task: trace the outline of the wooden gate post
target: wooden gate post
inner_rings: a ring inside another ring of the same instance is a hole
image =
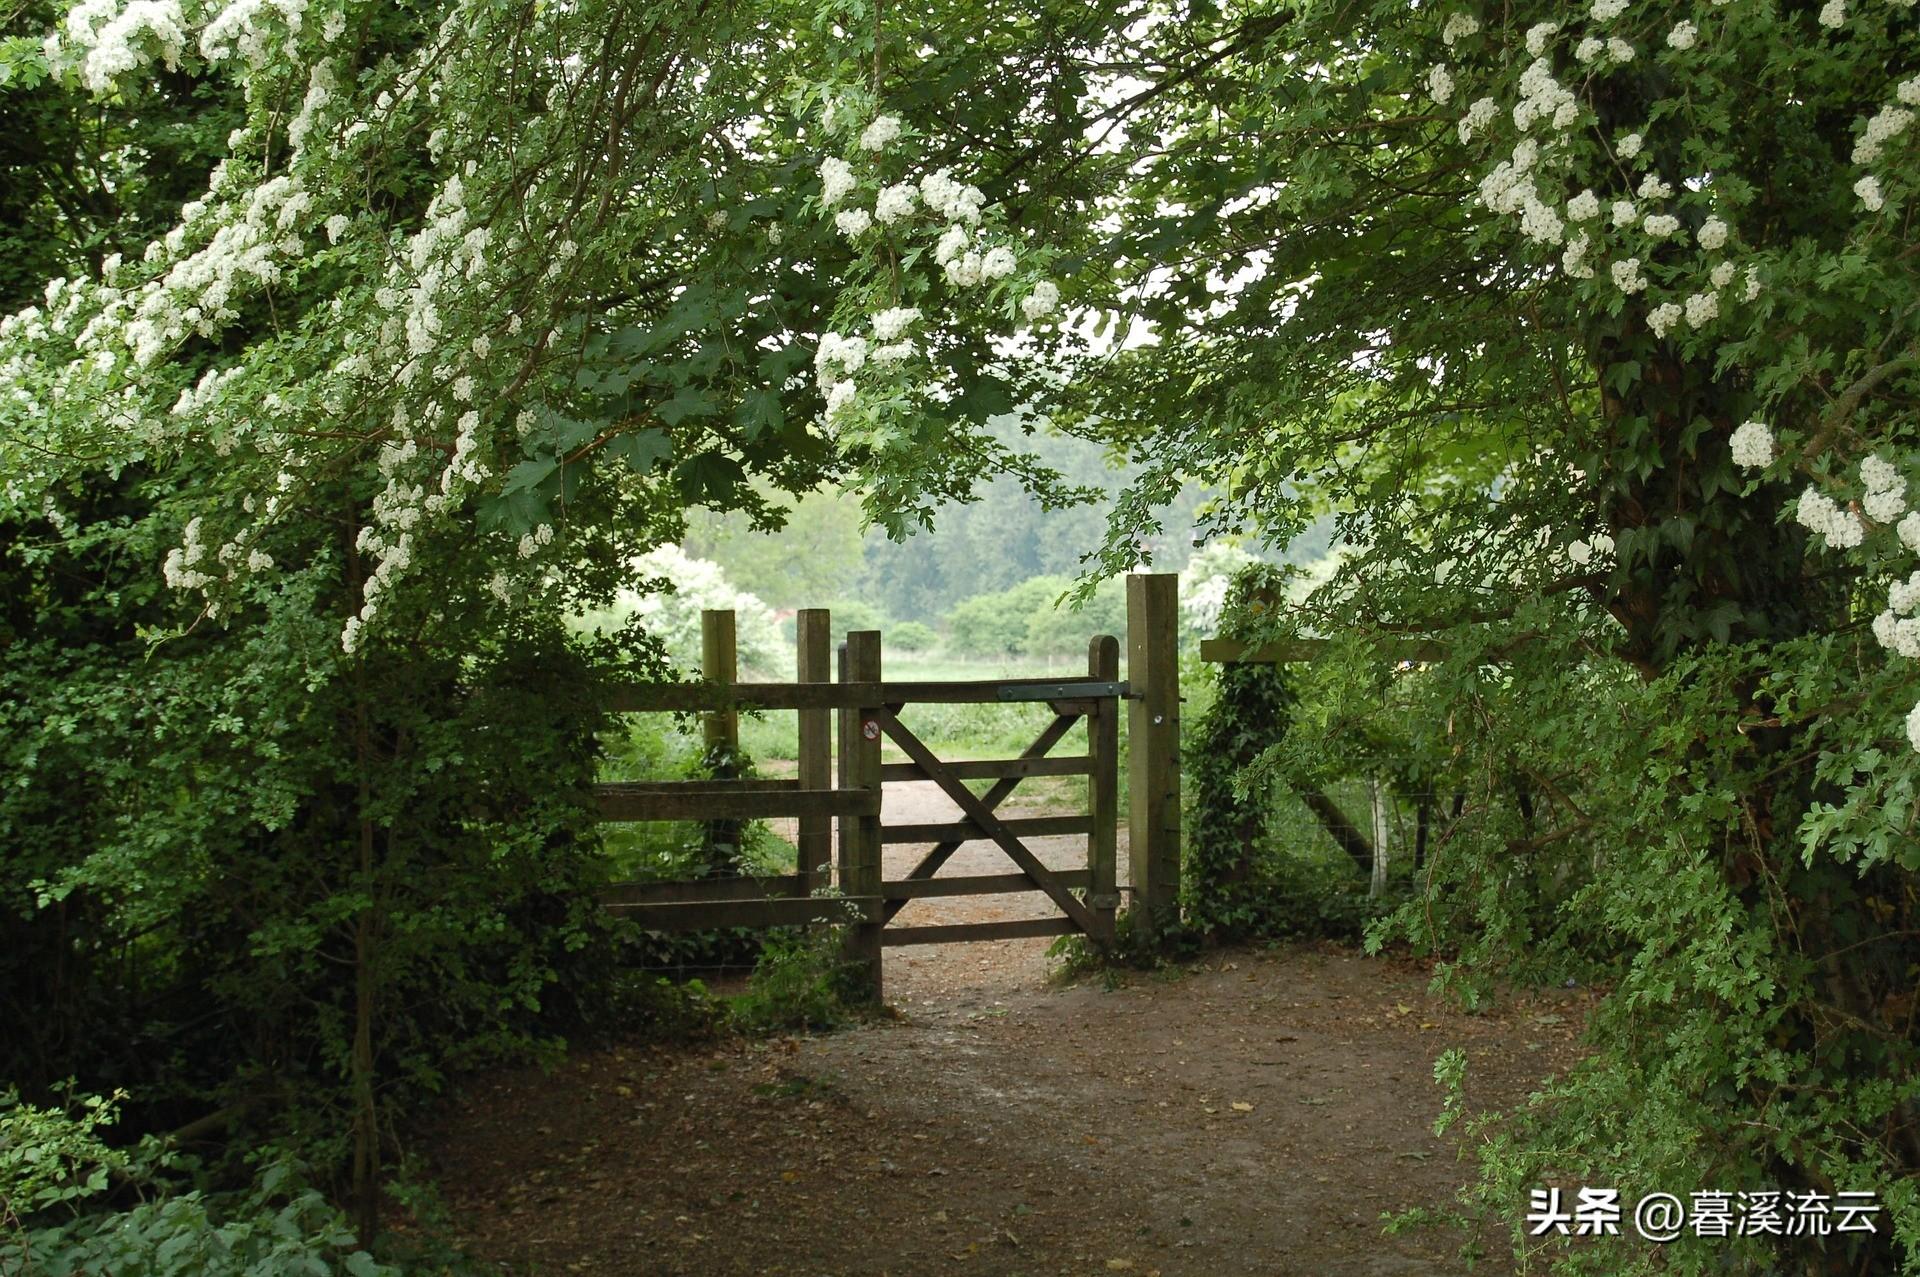
[[[703,678],[712,683],[730,687],[737,682],[736,619],[733,610],[703,610],[701,617]],[[738,779],[738,713],[732,706],[706,713],[702,724],[704,749],[711,776],[716,779]],[[738,863],[741,828],[740,821],[710,821],[705,830],[706,873],[713,877],[741,872]]]
[[[1117,903],[1118,701],[1101,697],[1086,718],[1089,747],[1089,812],[1092,822],[1088,846],[1089,885],[1086,903],[1100,924],[1100,933],[1091,937],[1097,945],[1110,945],[1114,938]],[[1119,677],[1119,642],[1114,636],[1098,635],[1089,641],[1088,674],[1092,679],[1115,683]]]
[[[1130,786],[1129,857],[1134,922],[1145,938],[1151,938],[1178,921],[1181,816],[1178,657],[1178,577],[1165,573],[1127,576]]]
[[[840,817],[840,888],[844,895],[860,897],[879,897],[882,879],[880,818],[876,804],[874,814]],[[846,711],[842,721],[842,789],[881,789],[881,725],[864,711],[880,707],[863,707]],[[854,923],[850,930],[849,959],[862,967],[873,1001],[882,1001],[882,933],[885,911],[876,910],[870,920]],[[882,676],[881,634],[877,631],[849,631],[843,653],[842,680],[855,683],[880,683]]]
[[[820,790],[832,787],[830,712],[823,708],[797,710],[798,744],[798,782],[801,789]],[[825,609],[801,609],[796,617],[797,683],[827,683],[832,681],[831,630],[830,612]],[[830,818],[824,815],[800,815],[796,826],[796,868],[804,895],[830,882],[831,836]]]

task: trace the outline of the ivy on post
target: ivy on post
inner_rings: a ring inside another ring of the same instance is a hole
[[[1143,936],[1152,937],[1178,922],[1180,815],[1178,642],[1178,577],[1172,574],[1130,574],[1127,579],[1130,780],[1129,861],[1135,925]]]

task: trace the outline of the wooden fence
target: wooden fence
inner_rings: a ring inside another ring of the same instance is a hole
[[[796,678],[788,683],[743,683],[737,677],[732,613],[703,614],[703,682],[637,683],[614,689],[611,708],[621,712],[699,711],[710,758],[735,757],[741,708],[797,713],[798,770],[795,779],[768,780],[722,775],[687,782],[623,781],[597,786],[600,816],[609,821],[692,820],[709,824],[711,843],[737,841],[738,822],[784,816],[796,820],[796,872],[770,877],[710,876],[679,881],[623,883],[604,891],[605,905],[656,931],[846,924],[852,956],[863,965],[876,997],[881,991],[881,950],[888,946],[1078,933],[1110,943],[1117,905],[1119,704],[1127,701],[1131,752],[1130,887],[1143,929],[1172,914],[1178,891],[1178,705],[1175,577],[1143,574],[1129,579],[1129,657],[1133,681],[1119,680],[1119,641],[1104,635],[1090,641],[1087,674],[1068,678],[920,681],[884,680],[880,632],[852,632],[840,650],[838,680],[830,678],[831,617],[824,608],[797,614]],[[1018,757],[981,760],[940,759],[900,718],[908,704],[1045,703],[1055,717]],[[954,925],[888,926],[912,899],[1042,891],[1059,911],[1055,917]],[[995,811],[1027,778],[1068,775],[1089,777],[1085,813],[1002,819]],[[933,781],[960,810],[961,820],[938,824],[886,824],[882,807],[887,781]],[[953,877],[935,875],[969,841],[991,841],[1010,858],[1015,873]],[[1024,840],[1061,834],[1087,837],[1086,868],[1049,869]],[[881,866],[886,845],[931,845],[905,878],[888,881]],[[1083,755],[1055,756],[1051,750],[1084,721],[1089,745]],[[882,744],[890,740],[905,759],[885,762]],[[964,782],[984,779],[994,783],[978,796]],[[839,716],[836,753],[828,715]]]

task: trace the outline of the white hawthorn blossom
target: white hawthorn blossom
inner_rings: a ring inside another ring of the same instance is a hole
[[[963,226],[950,226],[944,233],[935,248],[934,259],[937,265],[946,266],[962,254],[968,246],[970,241],[969,234]]]
[[[1772,462],[1774,455],[1774,438],[1771,429],[1763,422],[1757,419],[1750,419],[1736,429],[1729,440],[1733,462],[1744,469],[1764,468]]]
[[[883,150],[900,136],[902,131],[902,123],[898,117],[890,114],[883,114],[876,117],[862,132],[859,139],[859,145],[866,150],[876,152]]]
[[[1719,302],[1717,293],[1704,292],[1690,295],[1685,299],[1684,306],[1685,316],[1689,327],[1699,329],[1719,316]]]
[[[884,309],[873,316],[872,323],[875,339],[880,342],[893,342],[906,332],[909,327],[921,318],[921,312],[916,308],[903,308]]]
[[[1492,97],[1484,97],[1475,101],[1458,123],[1457,129],[1460,140],[1463,144],[1470,142],[1476,134],[1485,130],[1499,114],[1498,103]]]
[[[1047,279],[1037,283],[1032,291],[1021,303],[1023,313],[1028,320],[1035,321],[1051,315],[1057,310],[1059,302],[1059,291],[1057,285]]]
[[[882,188],[877,198],[873,216],[881,224],[892,224],[911,216],[917,207],[919,196],[917,187],[913,183],[900,183]]]
[[[822,186],[821,202],[830,209],[855,188],[857,181],[849,164],[838,157],[830,157],[823,161],[819,173]]]

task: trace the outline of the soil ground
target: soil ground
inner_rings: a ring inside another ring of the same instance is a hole
[[[575,1054],[559,1071],[502,1073],[465,1093],[438,1136],[434,1161],[447,1201],[473,1249],[514,1274],[748,1275],[1107,1274],[1424,1277],[1465,1271],[1457,1233],[1382,1233],[1382,1213],[1447,1204],[1473,1171],[1453,1139],[1431,1134],[1440,1101],[1431,1065],[1448,1046],[1466,1050],[1473,1107],[1509,1106],[1574,1058],[1591,991],[1529,992],[1468,1016],[1430,995],[1423,966],[1318,943],[1220,953],[1178,970],[1064,984],[1051,977],[1046,939],[889,949],[885,972],[892,1017],[830,1036],[672,1047],[634,1045]],[[1047,915],[1043,896],[915,901],[901,924]],[[890,824],[958,818],[931,784],[888,787]],[[989,844],[968,844],[945,874],[1008,872],[1008,861]],[[1081,864],[1083,839],[1033,840],[1048,864]],[[922,848],[889,847],[887,876],[902,876]]]

